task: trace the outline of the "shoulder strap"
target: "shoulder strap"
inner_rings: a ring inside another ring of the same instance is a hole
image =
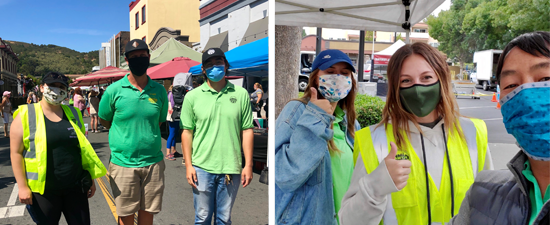
[[[79,116],[78,112],[75,107],[71,106],[68,106],[72,113],[73,117],[72,119],[76,120],[77,123],[79,128],[82,128],[82,123]]]

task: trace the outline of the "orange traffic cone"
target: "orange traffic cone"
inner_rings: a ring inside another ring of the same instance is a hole
[[[497,101],[497,107],[495,108],[500,109],[501,109],[501,106],[499,101]]]
[[[496,98],[496,93],[493,93],[493,96],[491,101],[494,102],[498,102],[498,100]]]

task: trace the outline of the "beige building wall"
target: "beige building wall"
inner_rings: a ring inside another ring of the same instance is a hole
[[[145,36],[146,37],[146,41],[149,42],[149,28],[151,23],[150,12],[150,5],[148,4],[149,0],[140,0],[134,8],[130,11],[129,15],[130,19],[130,40],[137,39],[141,39]],[[146,13],[145,23],[142,22],[142,9],[144,5],[145,7],[145,15]],[[139,26],[136,30],[136,19],[135,17],[136,13],[139,13],[138,24],[139,22]]]
[[[200,17],[199,10],[200,1],[194,0],[140,0],[130,13],[130,39],[141,39],[146,35],[146,42],[149,43],[153,38],[158,30],[162,27],[169,27],[175,30],[180,30],[182,36],[189,36],[189,42],[200,42],[200,26],[199,21]],[[140,13],[140,26],[136,31],[135,26],[135,14],[139,11]],[[145,4],[146,8],[146,22],[141,25],[141,20],[142,8]]]

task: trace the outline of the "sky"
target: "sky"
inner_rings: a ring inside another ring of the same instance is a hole
[[[8,40],[39,44],[52,44],[73,49],[80,52],[87,52],[101,49],[101,42],[106,42],[120,31],[129,31],[129,4],[133,1],[129,0],[50,0],[46,1],[40,0],[0,0],[0,10],[2,17],[2,23],[0,26],[0,37],[4,40]]]

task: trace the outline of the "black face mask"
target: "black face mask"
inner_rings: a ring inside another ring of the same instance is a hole
[[[149,57],[137,57],[133,58],[129,58],[128,61],[128,65],[133,75],[137,76],[141,76],[145,75],[149,66]]]

